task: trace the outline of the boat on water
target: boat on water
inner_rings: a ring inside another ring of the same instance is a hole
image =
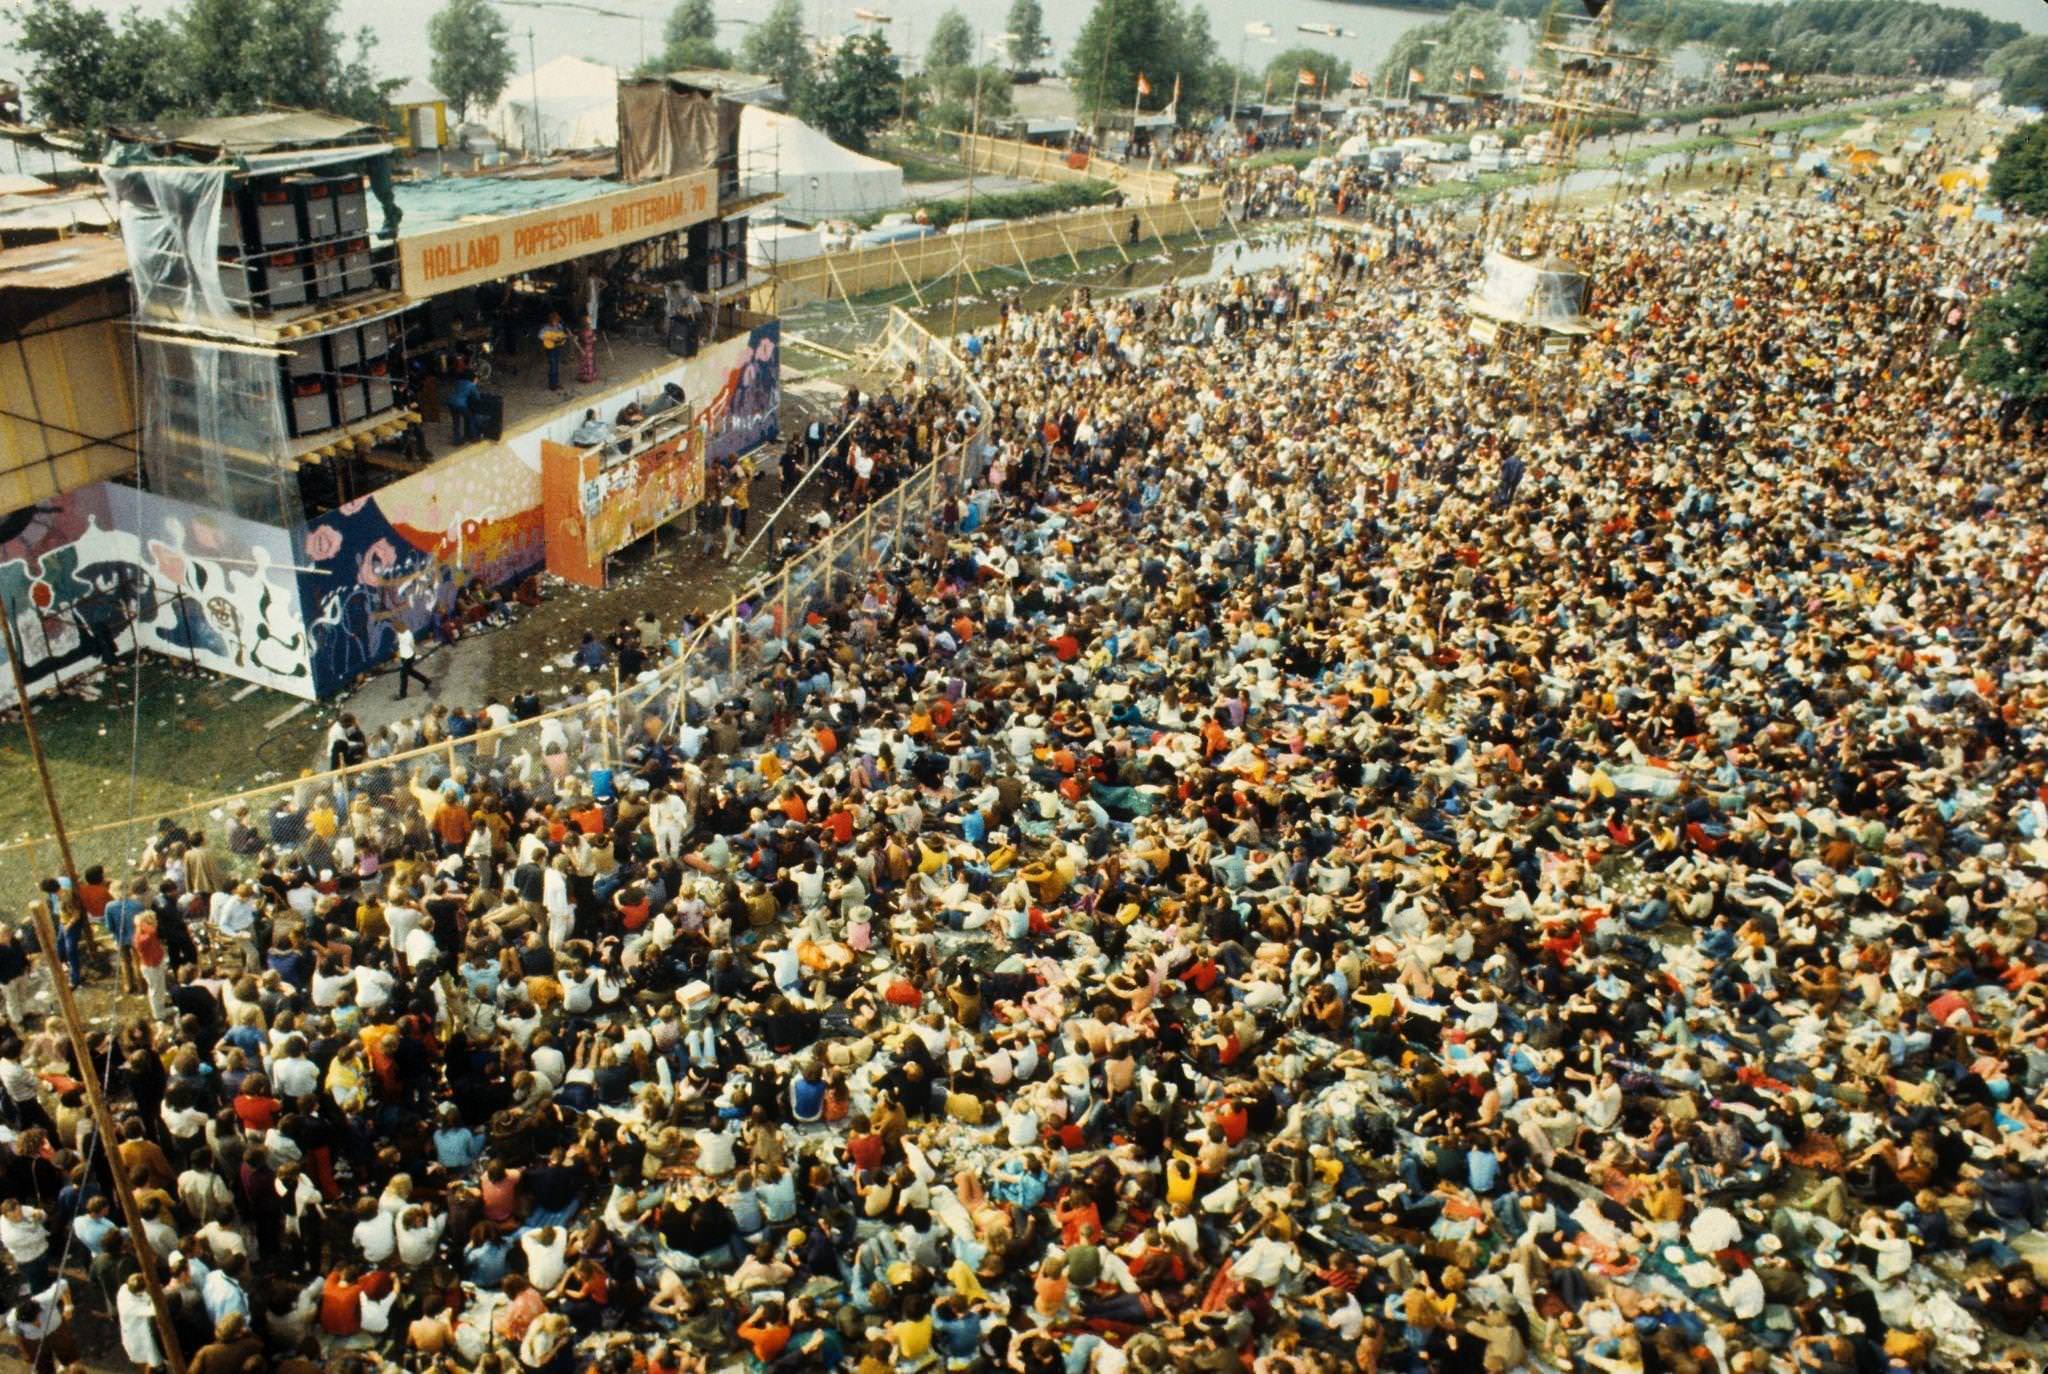
[[[883,12],[860,8],[856,8],[852,12],[854,18],[864,22],[883,24],[892,22],[892,16]]]
[[[1341,28],[1335,24],[1323,22],[1304,22],[1297,25],[1298,31],[1331,38],[1354,38],[1358,36],[1355,31]]]

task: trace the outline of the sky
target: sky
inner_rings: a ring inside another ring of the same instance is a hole
[[[593,15],[579,5],[539,0],[505,0],[504,12],[522,39],[530,24],[539,61],[566,53],[629,68],[638,64],[643,44],[659,48],[661,23],[674,0],[582,0],[582,4],[616,12],[617,18]],[[1414,11],[1380,11],[1323,0],[1193,0],[1209,10],[1214,33],[1234,34],[1246,18],[1269,19],[1285,29],[1302,20],[1336,22],[1360,31],[1339,55],[1362,65],[1372,65],[1400,31],[1429,17]],[[992,34],[1000,29],[1010,0],[802,0],[811,28],[833,33],[852,23],[856,4],[896,13],[890,39],[901,49],[920,52],[933,22],[947,3],[959,6],[977,28]],[[340,20],[348,32],[367,24],[378,34],[377,62],[393,77],[426,76],[429,57],[425,39],[426,19],[441,0],[396,5],[387,0],[340,0]],[[2048,34],[2048,0],[1948,0],[1951,4],[2022,24],[2028,31]],[[1045,0],[1046,21],[1061,49],[1085,17],[1092,0]],[[766,13],[771,0],[713,0],[728,40],[736,45],[745,23]],[[115,14],[134,6],[146,13],[163,13],[177,7],[177,0],[82,0]],[[23,0],[0,0],[0,45],[12,39],[17,29],[8,16]],[[18,59],[10,47],[0,47],[0,75],[18,76]],[[517,44],[521,71],[526,69],[525,42]]]

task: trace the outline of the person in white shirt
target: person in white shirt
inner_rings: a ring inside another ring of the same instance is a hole
[[[701,1173],[713,1177],[722,1177],[735,1169],[734,1139],[729,1128],[718,1130],[700,1129],[694,1134],[699,1151],[698,1168]]]
[[[573,932],[575,915],[572,903],[569,877],[571,870],[570,859],[565,855],[556,858],[544,871],[542,904],[547,918],[547,942],[550,948],[559,950]]]
[[[649,817],[658,857],[672,859],[680,857],[684,840],[693,825],[688,805],[680,795],[668,789],[662,789],[651,806]]]
[[[527,1259],[527,1279],[543,1293],[551,1291],[566,1274],[567,1234],[558,1227],[546,1227],[525,1234],[520,1239],[520,1246]]]
[[[396,643],[396,663],[399,675],[397,700],[405,700],[409,681],[417,681],[423,690],[432,691],[431,681],[417,668],[417,643],[412,630],[401,623],[398,628]]]
[[[278,1055],[270,1061],[269,1074],[273,1090],[283,1101],[292,1102],[318,1091],[321,1071],[318,1064],[306,1056],[306,1047],[302,1036],[292,1035],[286,1039]]]
[[[323,968],[316,968],[313,975],[311,988],[313,1004],[316,1008],[329,1009],[340,1005],[343,990],[352,986],[354,981],[353,973],[344,969]]]
[[[447,1223],[447,1215],[430,1212],[425,1206],[414,1206],[403,1213],[397,1221],[395,1231],[397,1252],[401,1263],[409,1267],[419,1267],[431,1261],[438,1247]]]
[[[535,1035],[538,1042],[531,1051],[530,1060],[535,1073],[548,1081],[551,1090],[560,1086],[566,1079],[568,1068],[566,1057],[547,1035]]]
[[[140,1272],[128,1276],[116,1292],[116,1314],[123,1351],[138,1368],[149,1369],[165,1365],[158,1343],[154,1309]]]
[[[401,898],[387,903],[384,909],[389,946],[394,950],[403,950],[408,935],[425,919],[425,912],[413,903],[415,898],[409,892]]]
[[[440,950],[435,938],[434,923],[431,918],[426,918],[407,935],[402,950],[403,957],[408,968],[417,971],[427,967],[439,956]]]
[[[231,890],[215,891],[210,900],[208,921],[221,936],[233,943],[246,969],[255,970],[262,966],[261,955],[256,943],[256,927],[257,917],[253,887],[245,883]]]
[[[396,979],[386,970],[367,964],[355,966],[352,971],[357,1004],[367,1011],[374,1011],[383,1008],[388,1002]]]
[[[50,1239],[47,1214],[40,1208],[25,1206],[17,1199],[0,1200],[0,1248],[4,1248],[19,1274],[31,1291],[42,1289],[49,1281],[51,1268],[49,1259]]]
[[[394,1217],[380,1207],[375,1199],[364,1198],[357,1205],[358,1220],[352,1234],[354,1242],[368,1264],[373,1267],[382,1265],[392,1257],[397,1247],[396,1227]]]

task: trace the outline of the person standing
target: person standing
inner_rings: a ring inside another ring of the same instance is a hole
[[[170,1017],[172,1013],[166,974],[167,951],[159,932],[158,920],[154,912],[145,911],[136,922],[132,954],[147,997],[152,1016],[161,1019]]]
[[[569,341],[569,332],[563,324],[559,312],[551,311],[545,324],[539,333],[539,340],[546,358],[549,390],[554,391],[562,390],[560,379],[562,353]]]
[[[105,927],[114,946],[120,986],[123,993],[132,993],[141,990],[134,946],[137,922],[146,910],[147,885],[141,878],[131,881],[126,894],[108,903],[101,914]]]
[[[577,378],[580,384],[594,383],[598,377],[595,351],[597,344],[597,334],[593,317],[585,316],[576,337],[579,353]]]
[[[480,393],[474,378],[465,371],[457,374],[450,383],[445,401],[452,423],[452,444],[459,446],[480,436],[481,428],[474,412]]]
[[[21,1299],[8,1314],[7,1327],[19,1342],[23,1363],[35,1374],[54,1374],[77,1358],[77,1348],[70,1329],[73,1302],[67,1282],[60,1277],[54,1283]]]
[[[15,925],[0,922],[0,1012],[8,1025],[18,1029],[22,1028],[30,1007],[31,993],[28,978],[30,963],[28,949]]]
[[[116,1292],[116,1311],[121,1343],[128,1358],[142,1370],[153,1371],[165,1365],[157,1335],[154,1310],[140,1272],[129,1275]]]
[[[400,624],[397,635],[397,657],[399,680],[398,700],[404,700],[407,694],[409,681],[417,681],[423,689],[431,691],[432,683],[417,667],[417,645],[415,636],[410,627]]]

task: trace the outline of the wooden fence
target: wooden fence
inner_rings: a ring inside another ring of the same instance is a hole
[[[1168,236],[1191,234],[1200,237],[1224,221],[1224,202],[1220,193],[1187,200],[1080,210],[987,226],[980,229],[833,253],[776,266],[763,283],[779,312],[816,301],[850,298],[881,290],[907,288],[922,305],[921,285],[959,271],[981,292],[976,273],[996,268],[1020,268],[1035,281],[1032,264],[1062,258],[1079,271],[1079,254],[1112,247],[1128,256],[1131,245],[1164,245]],[[1048,276],[1065,269],[1056,265]]]

